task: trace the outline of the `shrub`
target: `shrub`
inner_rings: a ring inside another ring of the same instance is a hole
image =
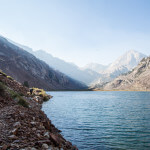
[[[0,72],[3,76],[7,77],[7,75],[0,70]]]
[[[29,84],[28,81],[24,81],[23,86],[24,84],[24,86],[29,88]]]
[[[43,99],[43,101],[48,101],[49,99],[49,97],[48,96],[44,96]]]
[[[9,93],[11,98],[14,99],[20,96],[19,94],[14,91],[10,89],[7,89],[8,93]]]
[[[7,76],[8,79],[13,80],[14,80],[11,76]]]
[[[24,94],[23,93],[19,93],[20,96],[24,96]]]
[[[19,97],[19,99],[18,104],[24,107],[28,108],[29,106],[29,105],[26,101],[26,100],[21,97]]]

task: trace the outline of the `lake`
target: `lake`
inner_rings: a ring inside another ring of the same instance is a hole
[[[44,103],[42,109],[47,115],[55,126],[62,131],[62,135],[68,140],[82,150],[120,150],[128,149],[141,150],[150,150],[150,92],[127,92],[115,91],[111,92],[95,91],[83,91],[81,92],[47,92],[54,97],[49,101]]]

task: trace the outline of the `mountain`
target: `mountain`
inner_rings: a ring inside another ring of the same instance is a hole
[[[59,71],[74,79],[79,81],[87,85],[88,85],[100,78],[100,74],[95,71],[88,68],[84,69],[84,70],[79,68],[79,67],[72,63],[70,63],[56,57],[55,57],[48,53],[43,50],[41,50],[33,51],[32,48],[30,48],[26,46],[19,44],[9,39],[6,39],[10,42],[14,44],[23,49],[32,54],[41,60],[44,61],[51,67],[55,70]]]
[[[124,75],[122,75],[118,77],[111,82],[106,84],[103,88],[105,90],[150,90],[150,57],[146,57],[148,58],[143,58],[139,64],[134,69],[128,73]]]
[[[108,82],[112,81],[115,78],[120,75],[132,70],[140,61],[143,58],[147,56],[134,50],[131,50],[127,52],[123,55],[121,56],[115,61],[109,65],[107,66],[95,63],[91,63],[82,68],[80,68],[72,63],[66,62],[56,57],[54,57],[50,54],[42,50],[34,51],[30,48],[19,44],[17,45],[22,48],[31,53],[38,58],[44,61],[55,70],[57,70],[69,76],[74,79],[86,84],[87,85],[91,86],[92,88],[97,87],[101,87]],[[10,42],[13,42],[14,44],[18,44],[12,41]]]
[[[53,68],[56,70],[57,70],[65,74],[74,79],[84,83],[87,85],[88,85],[92,82],[100,77],[100,74],[96,72],[89,69],[81,70],[79,67],[72,63],[70,63],[56,57],[54,57],[50,54],[42,50],[37,50],[39,51],[33,51],[33,53],[31,54],[33,54],[38,58],[44,61],[48,64]]]
[[[55,70],[57,70],[67,75],[72,78],[81,82],[87,85],[88,85],[97,80],[101,75],[97,72],[89,68],[82,69],[75,65],[75,64],[67,62],[63,60],[53,56],[52,55],[48,53],[43,50],[41,50],[33,51],[32,48],[30,48],[26,46],[19,44],[9,39],[6,39],[10,42],[15,45],[16,45],[21,48],[32,54],[41,60],[44,61],[51,67]]]
[[[106,69],[105,73],[110,74],[121,75],[119,74],[125,73],[133,69],[133,68],[137,66],[137,65],[141,60],[142,59],[147,56],[134,50],[130,50],[120,57],[115,61]]]
[[[90,63],[86,65],[82,68],[80,69],[84,70],[89,69],[98,73],[102,73],[106,70],[108,66],[103,65],[96,63]]]
[[[140,61],[145,57],[147,56],[143,54],[133,50],[131,50],[125,53],[125,54],[121,56],[115,61],[111,64],[109,66],[103,73],[103,74],[97,81],[93,83],[92,87],[100,88],[101,87],[108,82],[112,81],[113,79],[122,74],[127,73],[127,72],[132,70],[133,68],[137,66]]]
[[[86,88],[86,86],[75,80],[53,69],[43,61],[40,60],[33,55],[21,48],[13,44],[6,39],[0,36],[0,69],[5,72],[16,80],[22,83],[25,81],[28,81],[30,86],[32,87],[36,87],[43,88],[46,90],[69,90],[82,89]]]

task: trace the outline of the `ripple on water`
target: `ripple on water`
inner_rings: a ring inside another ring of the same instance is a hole
[[[50,94],[54,96],[51,100],[43,104],[43,108],[42,108],[55,125],[62,131],[62,135],[68,140],[77,145],[79,149],[94,150],[113,150],[120,149],[149,150],[150,148],[150,92],[50,92]]]

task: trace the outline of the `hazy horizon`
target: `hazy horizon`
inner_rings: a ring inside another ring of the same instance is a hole
[[[0,30],[1,35],[18,43],[29,47],[35,50],[41,49],[49,53],[54,56],[69,62],[71,62],[81,67],[89,63],[97,63],[107,65],[113,62],[117,58],[126,52],[132,49],[147,55],[149,55],[150,43],[149,45],[150,37],[150,23],[149,19],[150,11],[150,2],[147,0],[128,0],[124,1],[114,0],[115,1],[107,0],[94,0],[96,1],[85,0],[81,1],[77,0],[68,1],[70,0],[45,0],[44,2],[40,0],[4,0],[6,1],[0,0],[0,15],[1,19]]]

